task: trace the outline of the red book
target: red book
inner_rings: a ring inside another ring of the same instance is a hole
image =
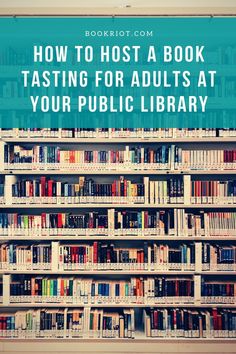
[[[46,228],[46,213],[42,213],[41,216],[41,220],[42,228]]]
[[[218,330],[218,325],[217,314],[218,316],[217,312],[217,309],[212,309],[213,323],[213,328],[214,330]]]
[[[119,151],[116,151],[116,163],[122,162],[120,160],[120,156]]]
[[[127,181],[128,180],[124,179],[124,196],[127,197]]]
[[[75,247],[72,246],[71,249],[71,263],[75,264],[73,263],[75,263],[76,255],[75,251]]]
[[[98,263],[98,243],[96,240],[93,244],[93,261],[94,263]]]
[[[140,280],[138,277],[136,280],[136,295],[137,297],[140,296]]]
[[[201,186],[201,181],[196,182],[198,183],[198,197],[201,197],[201,188],[202,184]]]
[[[158,329],[158,310],[154,310],[154,329]]]
[[[62,226],[62,213],[58,213],[58,218],[57,219],[58,223],[57,221],[57,226],[58,228],[62,228],[63,224]]]
[[[233,161],[235,164],[236,160],[236,150],[234,150],[233,153]]]
[[[221,331],[222,329],[222,316],[219,314],[218,313],[217,320],[217,329]]]
[[[144,213],[144,228],[148,228],[148,213],[146,210]]]
[[[53,195],[53,180],[49,180],[48,183],[48,197],[52,197]]]
[[[6,317],[2,317],[3,319],[2,326],[2,330],[6,330],[7,328],[7,318]]]
[[[196,181],[195,184],[194,189],[195,193],[195,197],[198,197],[198,181]]]
[[[64,296],[64,279],[61,279],[60,293],[61,296]]]
[[[141,263],[141,255],[139,250],[137,253],[137,263]]]
[[[32,197],[33,196],[35,191],[33,189],[33,181],[30,181],[29,188],[29,196]]]
[[[75,263],[79,263],[79,248],[77,247],[75,247]]]
[[[116,182],[115,180],[112,184],[112,197],[116,196]]]
[[[93,228],[94,224],[94,221],[93,212],[91,212],[89,213],[88,228],[92,229],[90,228]]]
[[[234,294],[231,294],[231,288],[230,284],[227,283],[226,286],[226,292],[227,296],[234,296]]]
[[[71,151],[70,152],[70,156],[69,154],[70,158],[70,163],[75,163],[75,151],[73,150]]]
[[[31,278],[31,295],[34,296],[36,295],[36,287],[35,278]]]
[[[140,253],[140,262],[143,263],[144,263],[144,253],[142,250]]]
[[[41,196],[44,197],[46,196],[46,177],[42,177],[44,176],[40,177],[41,191]]]

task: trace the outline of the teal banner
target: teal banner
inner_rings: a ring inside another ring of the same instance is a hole
[[[235,128],[236,100],[236,18],[99,18],[0,18],[0,128],[128,128]]]

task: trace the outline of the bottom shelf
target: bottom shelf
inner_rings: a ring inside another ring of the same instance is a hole
[[[56,340],[48,339],[35,340],[3,339],[0,342],[0,353],[14,354],[22,352],[32,354],[51,353],[66,354],[73,353],[88,354],[107,353],[111,354],[138,353],[146,354],[151,353],[160,354],[167,353],[171,354],[178,353],[192,353],[196,354],[204,353],[235,354],[236,343],[236,339],[228,339],[226,340],[221,338],[203,339],[150,339],[138,338],[134,340],[128,340],[116,339],[112,340],[108,339],[101,339],[93,340],[87,339],[79,340],[71,339],[67,340],[63,339]]]

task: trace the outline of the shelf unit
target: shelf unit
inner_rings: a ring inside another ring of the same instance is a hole
[[[114,236],[108,231],[108,236],[101,234],[92,234],[88,236],[77,234],[60,235],[48,234],[44,236],[36,235],[0,235],[0,242],[21,242],[25,244],[41,241],[52,244],[52,249],[57,247],[58,241],[63,243],[73,241],[77,243],[91,241],[118,242],[128,242],[131,247],[134,243],[146,241],[153,242],[195,242],[195,253],[196,261],[194,270],[189,271],[173,270],[154,270],[148,269],[126,270],[58,270],[58,254],[52,253],[52,270],[46,270],[30,269],[26,270],[14,269],[0,269],[0,273],[3,277],[3,302],[0,306],[0,313],[8,308],[12,311],[17,309],[44,308],[73,308],[77,307],[118,308],[116,309],[131,307],[138,309],[142,309],[150,307],[165,308],[175,307],[188,309],[197,308],[207,309],[212,308],[227,309],[236,309],[235,297],[233,303],[202,303],[201,298],[201,277],[211,277],[226,276],[231,278],[235,276],[235,270],[202,270],[201,246],[204,242],[213,243],[220,242],[224,244],[236,242],[236,235],[226,236],[165,236],[151,235],[143,236],[139,234]],[[178,276],[177,275],[192,277],[195,283],[194,287],[195,293],[192,303],[177,301],[170,303],[96,303],[43,303],[32,302],[10,303],[10,287],[11,277],[23,274],[49,276],[55,275],[68,277],[69,276],[111,277],[116,276],[120,278],[134,276]],[[81,351],[86,352],[88,342],[91,350],[97,350],[99,346],[103,352],[109,352],[115,343],[117,343],[117,352],[121,354],[122,350],[129,351],[154,353],[154,343],[164,350],[170,348],[173,353],[181,351],[191,353],[194,346],[194,352],[208,349],[213,350],[212,343],[217,344],[214,348],[215,353],[220,352],[227,347],[228,352],[233,352],[236,339],[232,338],[146,338],[138,333],[135,339],[96,339],[96,345],[93,338],[87,339],[59,338],[55,339],[49,338],[26,339],[9,338],[1,340],[0,346],[1,350],[13,350],[13,346],[23,347],[26,353],[33,343],[45,346],[48,342],[55,350],[56,346],[68,341],[68,348],[73,351],[73,343],[79,341]],[[190,195],[185,196],[185,203],[158,204],[104,203],[57,204],[53,203],[35,204],[12,204],[9,187],[6,196],[6,204],[0,204],[0,212],[4,211],[9,212],[18,210],[23,213],[30,208],[31,212],[45,210],[67,210],[65,211],[84,209],[88,210],[109,209],[139,209],[143,210],[154,209],[170,209],[208,210],[236,210],[236,204],[192,204],[188,202]],[[173,138],[157,139],[113,138],[109,139],[83,138],[79,139],[67,138],[42,138],[2,138],[2,144],[35,144],[40,143],[51,144],[117,144],[167,144],[165,143],[203,145],[216,147],[222,143],[236,146],[236,137],[230,137],[216,138],[211,137],[207,138]],[[57,175],[63,178],[67,175],[108,175],[127,175],[140,176],[144,175],[157,176],[178,175],[188,176],[189,180],[201,174],[207,178],[217,176],[230,176],[236,174],[236,170],[198,170],[180,171],[170,170],[112,171],[98,171],[91,169],[91,171],[61,170],[22,170],[18,169],[6,170],[0,160],[0,173],[3,178],[38,175]]]

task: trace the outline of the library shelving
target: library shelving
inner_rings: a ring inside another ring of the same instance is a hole
[[[208,348],[213,343],[234,345],[236,338],[236,190],[236,131],[232,129],[195,129],[117,130],[113,129],[93,130],[45,129],[31,130],[9,129],[0,131],[0,333],[3,341],[42,343],[46,340],[68,341],[72,344],[76,340],[81,343],[81,349],[87,343],[102,343],[106,340],[120,345],[119,350],[135,351],[132,343],[138,342],[139,350],[150,343],[158,345],[187,342],[195,348]]]

